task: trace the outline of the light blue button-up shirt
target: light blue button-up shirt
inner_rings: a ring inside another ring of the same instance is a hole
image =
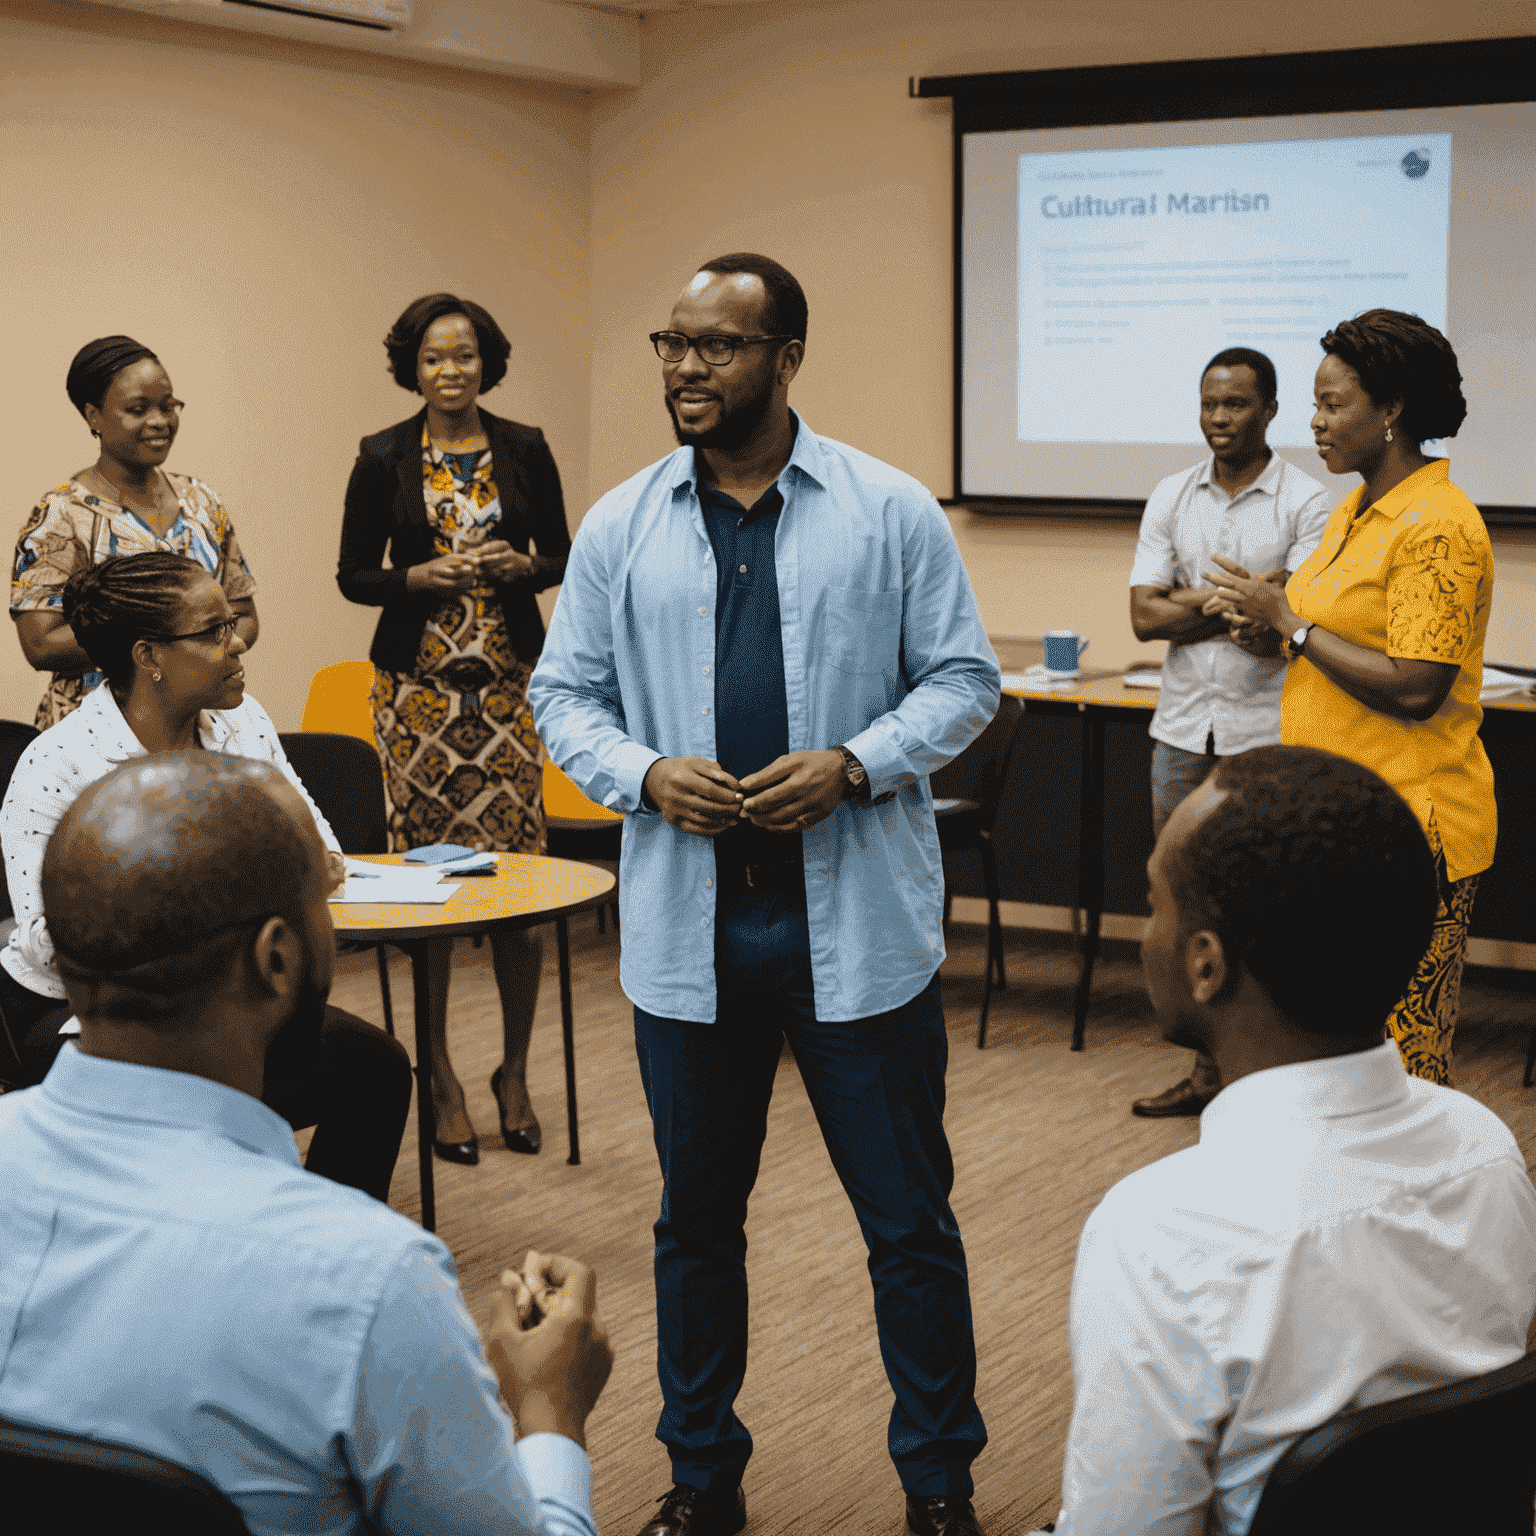
[[[0,1418],[138,1448],[201,1473],[236,1502],[255,1536],[372,1531],[433,1536],[594,1536],[586,1455],[564,1436],[515,1437],[444,1244],[374,1199],[300,1168],[290,1127],[256,1098],[198,1076],[91,1057],[66,1044],[42,1086],[0,1098]]]
[[[1000,673],[948,521],[932,496],[913,478],[846,445],[817,436],[802,421],[791,458],[776,483],[785,501],[774,543],[791,752],[847,746],[868,771],[872,797],[899,791],[886,805],[846,803],[802,836],[816,1013],[824,1021],[855,1020],[899,1007],[924,988],[942,961],[942,868],[927,775],[959,754],[984,729],[1000,702]],[[715,863],[711,840],[679,831],[642,804],[640,787],[659,757],[716,757],[714,700],[717,573],[696,487],[694,450],[684,447],[608,493],[589,510],[575,538],[547,640],[527,691],[539,733],[552,759],[595,801],[625,814],[621,864],[622,984],[631,1001],[657,1016],[700,1022],[716,1020],[714,955]]]

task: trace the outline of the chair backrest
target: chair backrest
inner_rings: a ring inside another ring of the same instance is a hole
[[[43,1528],[66,1533],[120,1530],[150,1532],[157,1536],[246,1536],[249,1530],[239,1510],[217,1487],[197,1473],[144,1452],[58,1432],[0,1422],[0,1488],[19,1528]]]
[[[32,724],[0,718],[0,800],[4,796],[20,757],[40,733]],[[13,917],[14,913],[4,876],[0,874],[0,919]]]
[[[973,800],[981,803],[982,827],[990,832],[995,819],[1024,707],[1016,697],[1005,693],[1001,697],[997,712],[982,733],[960,755],[931,776],[931,786],[934,796]]]
[[[319,669],[312,677],[301,722],[301,731],[338,733],[358,737],[371,743],[375,740],[370,699],[375,673],[373,663],[365,660],[333,663]]]
[[[279,739],[289,761],[330,826],[344,852],[356,855],[387,852],[388,834],[382,770],[375,746],[352,735],[333,732],[282,733]]]
[[[595,821],[623,821],[622,814],[608,809],[592,801],[579,790],[573,781],[546,756],[543,768],[543,808],[546,818]]]
[[[1536,1354],[1497,1371],[1342,1414],[1294,1443],[1270,1473],[1248,1536],[1343,1536],[1378,1530],[1396,1536],[1443,1536],[1452,1531],[1478,1532],[1478,1536],[1531,1536],[1536,1480]]]

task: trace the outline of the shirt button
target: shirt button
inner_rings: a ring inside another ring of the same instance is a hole
[[[701,713],[706,716],[708,715],[709,711],[709,706],[702,707]]]
[[[712,668],[706,665],[702,670],[703,675],[708,676],[711,674]]]
[[[739,567],[739,572],[743,574],[747,573],[748,568],[746,564],[742,563]]]
[[[712,877],[706,877],[705,882],[706,888],[712,888],[714,882],[713,881]]]
[[[698,611],[700,617],[708,617],[708,612],[707,607],[701,606]]]
[[[706,564],[710,563],[712,556],[712,552],[706,553],[705,560]]]

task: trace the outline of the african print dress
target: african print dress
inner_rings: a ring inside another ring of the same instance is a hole
[[[159,550],[179,554],[195,560],[211,573],[231,603],[254,594],[257,586],[237,541],[232,521],[214,491],[189,475],[163,471],[180,504],[177,519],[163,536],[156,535],[136,513],[72,480],[45,494],[30,514],[19,536],[14,563],[10,611],[13,620],[24,611],[60,611],[66,582],[76,572],[112,557]],[[36,711],[35,724],[41,732],[70,714],[104,675],[93,670],[78,676],[55,674]]]
[[[533,666],[520,660],[513,649],[494,587],[488,583],[447,599],[427,621],[413,670],[405,673],[377,669],[371,702],[389,803],[390,852],[442,842],[498,851],[543,852],[545,841],[542,805],[542,750],[525,694]],[[434,446],[424,425],[421,439],[425,506],[438,556],[467,552],[499,536],[500,507],[489,450],[451,455]]]

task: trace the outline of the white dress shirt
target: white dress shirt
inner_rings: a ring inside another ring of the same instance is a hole
[[[1145,505],[1130,585],[1205,586],[1205,574],[1218,570],[1211,558],[1218,553],[1256,574],[1281,567],[1293,573],[1319,544],[1334,501],[1323,485],[1274,453],[1268,465],[1253,483],[1231,497],[1216,483],[1214,458],[1160,482]],[[1184,751],[1204,753],[1208,736],[1214,733],[1216,755],[1225,756],[1280,743],[1280,704],[1286,661],[1252,656],[1222,635],[1190,644],[1169,641],[1151,736]]]
[[[1087,1222],[1079,1246],[1069,1311],[1075,1401],[1064,1466],[1058,1536],[1239,1536],[1248,1530],[1269,1472],[1292,1441],[1339,1413],[1503,1367],[1522,1357],[1536,1301],[1536,1195],[1514,1136],[1496,1115],[1467,1095],[1408,1076],[1390,1040],[1367,1052],[1253,1073],[1226,1087],[1202,1114],[1199,1143],[1140,1170],[1115,1185]]]
[[[34,740],[19,760],[0,809],[0,845],[4,854],[6,880],[17,925],[0,955],[0,962],[15,980],[34,993],[63,1000],[65,992],[54,965],[54,950],[43,913],[40,872],[47,843],[68,808],[88,786],[128,759],[147,755],[119,708],[109,686],[101,685],[89,692],[78,709]],[[334,834],[287,760],[274,725],[262,707],[248,694],[236,709],[202,711],[198,731],[205,749],[263,761],[277,767],[303,796],[327,848],[342,852]]]

